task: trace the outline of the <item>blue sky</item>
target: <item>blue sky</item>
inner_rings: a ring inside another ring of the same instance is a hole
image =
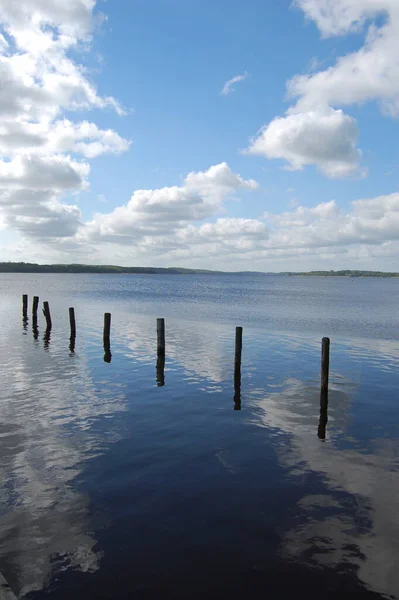
[[[395,42],[399,29],[399,8],[396,0],[305,0],[289,1],[119,0],[71,0],[66,11],[64,0],[48,0],[45,9],[38,0],[21,0],[17,7],[1,0],[0,78],[11,83],[2,93],[3,105],[0,114],[0,260],[35,260],[39,262],[80,262],[218,268],[229,270],[256,269],[267,271],[348,268],[397,270],[399,219],[397,119],[399,112],[399,51]]]

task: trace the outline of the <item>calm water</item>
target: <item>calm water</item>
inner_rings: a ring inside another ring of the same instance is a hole
[[[0,308],[2,352],[0,367],[0,571],[18,597],[27,599],[150,598],[321,598],[399,598],[399,393],[399,280],[225,276],[0,275]],[[319,406],[320,337],[331,336],[330,396],[325,440],[318,438]],[[22,326],[21,293],[36,294],[50,302],[53,326],[50,339],[44,339],[44,319],[40,314],[38,331],[32,331],[32,319]],[[241,390],[233,390],[234,326],[244,326]],[[156,370],[156,317],[165,316],[167,349],[164,375]],[[104,362],[102,339],[103,312],[112,312],[111,363]],[[74,305],[78,327],[74,352],[69,349],[68,306]]]

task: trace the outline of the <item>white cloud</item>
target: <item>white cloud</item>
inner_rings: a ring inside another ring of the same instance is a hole
[[[359,30],[364,25],[365,20],[374,16],[379,13],[388,13],[398,7],[396,0],[334,0],[334,3],[330,0],[295,0],[295,5],[301,8],[309,19],[315,21],[322,34],[326,36],[340,35]]]
[[[384,114],[399,116],[399,48],[397,41],[399,34],[399,2],[395,0],[309,0],[296,0],[295,4],[303,10],[308,19],[314,21],[324,36],[344,35],[354,30],[361,31],[371,19],[381,16],[381,22],[368,24],[364,44],[359,50],[338,58],[335,64],[327,69],[293,77],[287,84],[289,96],[298,101],[289,108],[285,117],[277,118],[263,128],[259,137],[252,142],[248,150],[264,154],[268,158],[284,158],[294,168],[301,168],[305,165],[316,164],[330,177],[345,177],[356,172],[361,155],[357,147],[357,122],[337,108],[344,106],[349,106],[370,101],[379,101]],[[319,135],[319,144],[315,139]],[[325,162],[324,152],[328,156]],[[310,137],[310,144],[305,142]]]
[[[242,188],[256,188],[254,182],[246,181],[236,174],[227,172],[228,166],[221,164],[202,173],[193,173],[184,178],[183,185],[155,190],[137,190],[127,205],[117,208],[110,213],[96,214],[91,222],[79,228],[74,238],[83,249],[89,243],[106,257],[117,256],[122,264],[178,264],[211,268],[242,269],[275,270],[289,270],[315,268],[335,268],[338,261],[342,269],[362,260],[367,262],[358,268],[370,268],[370,261],[383,261],[383,268],[394,270],[392,266],[385,267],[384,257],[394,260],[399,252],[399,193],[352,202],[348,210],[341,210],[335,201],[323,202],[311,207],[301,206],[280,214],[265,213],[260,219],[220,217],[213,222],[194,223],[218,214],[223,207],[223,200],[236,190]],[[230,189],[218,187],[231,179]],[[213,181],[211,188],[208,181]]]
[[[105,153],[113,153],[117,154],[128,150],[130,143],[112,130],[102,130],[93,123],[86,121],[75,123],[63,118],[52,123],[44,122],[30,122],[16,121],[4,122],[0,124],[0,155],[7,155],[11,154],[18,155],[52,155],[56,153],[72,152],[90,159]]]
[[[213,215],[220,210],[222,201],[240,189],[256,189],[259,185],[253,180],[244,180],[240,175],[233,173],[225,162],[211,167],[205,172],[191,172],[185,177],[181,186],[175,186],[158,189],[136,190],[127,204],[117,208],[109,214],[96,214],[91,222],[87,224],[86,233],[89,239],[116,241],[120,243],[130,244],[146,236],[164,236],[182,228],[187,223],[204,219]]]
[[[245,73],[238,75],[235,76],[225,82],[221,92],[221,95],[227,96],[228,95],[234,91],[235,91],[235,87],[234,89],[235,84],[239,83],[247,79],[248,75],[247,71]]]
[[[0,219],[6,226],[15,228],[26,236],[43,239],[74,236],[80,224],[80,209],[66,202],[65,192],[73,193],[88,187],[89,164],[78,159],[79,154],[89,160],[103,153],[119,153],[127,150],[130,143],[111,129],[102,129],[87,120],[76,122],[63,118],[63,112],[108,107],[122,115],[123,110],[114,98],[100,96],[85,70],[70,53],[87,50],[91,41],[95,0],[20,0],[16,2],[0,0],[0,24],[3,29],[0,39],[0,78],[3,83],[0,89]]]
[[[258,154],[270,158],[285,159],[293,170],[299,170],[308,165],[317,165],[328,177],[342,177],[357,173],[361,153],[356,147],[358,132],[356,121],[339,110],[325,108],[302,113],[295,113],[282,118],[276,118],[261,130],[256,138],[252,140],[247,152],[251,154]]]
[[[399,34],[399,4],[394,0],[361,0],[357,2],[350,0],[338,0],[327,13],[324,1],[303,3],[303,7],[307,14],[315,19],[322,32],[326,35],[342,34],[355,27],[361,27],[366,17],[374,17],[381,13],[385,13],[386,21],[378,27],[372,23],[368,28],[364,45],[357,51],[339,58],[335,65],[323,71],[308,75],[296,76],[288,83],[288,90],[291,96],[299,98],[294,111],[302,111],[321,104],[328,104],[333,106],[358,104],[368,101],[379,101],[384,112],[399,115],[399,51],[397,41]]]
[[[69,156],[61,155],[51,155],[53,156],[39,157],[19,156],[9,161],[0,161],[0,190],[4,189],[47,190],[60,191],[70,189],[82,189],[87,186],[87,178],[90,169],[88,164],[72,160]]]
[[[370,244],[384,244],[388,242],[399,240],[399,193],[372,199],[355,201],[351,203],[351,210],[347,212],[339,209],[334,201],[322,203],[313,208],[299,207],[294,211],[273,215],[265,212],[264,219],[272,225],[274,229],[270,236],[271,246],[275,248],[314,248],[333,247]]]

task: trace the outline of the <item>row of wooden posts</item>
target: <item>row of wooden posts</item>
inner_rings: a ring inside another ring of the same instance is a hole
[[[318,434],[319,439],[325,439],[328,407],[328,391],[330,348],[330,338],[322,337],[321,364],[320,411]],[[241,410],[241,369],[242,347],[243,327],[236,327],[235,336],[234,385],[234,410]],[[157,356],[156,375],[157,385],[162,387],[165,383],[164,369],[165,365],[165,322],[164,318],[157,318]],[[104,347],[104,361],[110,363],[112,358],[110,342],[111,322],[111,313],[104,313],[103,343]],[[70,350],[74,352],[76,335],[76,325],[74,307],[69,307],[70,335]],[[46,320],[46,333],[48,341],[52,325],[49,303],[45,301],[43,305],[43,314]],[[37,314],[40,297],[34,296],[32,306],[33,326],[37,328]],[[23,295],[22,299],[23,313],[23,320],[26,321],[28,317],[28,295]]]

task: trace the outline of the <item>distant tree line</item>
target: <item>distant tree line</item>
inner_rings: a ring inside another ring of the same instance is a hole
[[[100,273],[119,274],[123,273],[130,274],[176,274],[199,273],[215,273],[217,272],[203,270],[179,268],[135,267],[128,267],[109,265],[64,264],[41,264],[21,262],[0,262],[0,272],[20,273]]]
[[[303,276],[330,276],[353,277],[399,277],[399,273],[389,272],[352,270],[299,272],[265,273],[253,271],[228,272],[174,267],[167,268],[157,267],[127,267],[111,265],[62,264],[41,264],[21,262],[0,262],[0,272],[17,273],[87,273],[110,274],[207,274],[262,275]]]
[[[287,273],[291,276],[327,276],[355,277],[379,277],[384,278],[395,277],[399,277],[399,273],[389,272],[374,271],[360,270],[343,270],[335,271],[332,270],[328,271],[324,271],[298,272]]]

